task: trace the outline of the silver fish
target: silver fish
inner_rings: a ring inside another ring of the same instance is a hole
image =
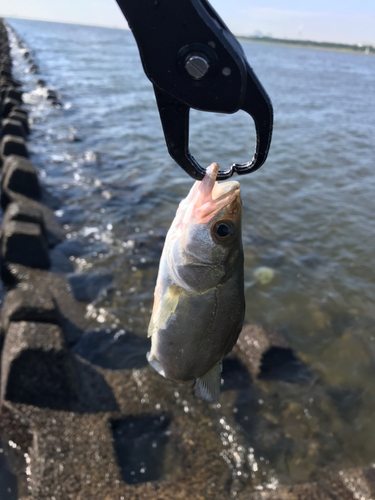
[[[180,203],[174,220],[168,232],[161,258],[155,291],[153,310],[148,332],[152,342],[147,358],[150,364],[164,377],[178,381],[196,380],[194,388],[195,395],[207,401],[216,401],[220,393],[222,359],[234,346],[242,327],[245,313],[243,255],[241,228],[241,200],[239,183],[234,181],[217,184],[216,178],[219,167],[215,163],[207,168],[204,180],[195,182],[187,197]]]

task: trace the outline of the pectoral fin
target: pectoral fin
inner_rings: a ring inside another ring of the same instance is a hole
[[[221,362],[212,367],[211,369],[202,376],[197,379],[195,384],[194,389],[195,396],[209,402],[216,402],[219,398],[220,394],[221,376],[222,367]]]
[[[175,286],[169,286],[163,294],[159,285],[158,285],[155,291],[155,297],[153,311],[150,323],[148,330],[148,337],[150,337],[161,329],[168,319],[175,311],[177,307],[181,294],[181,289]]]

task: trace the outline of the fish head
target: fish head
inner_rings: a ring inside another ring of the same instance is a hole
[[[241,226],[241,220],[242,208],[239,183],[235,181],[220,183],[216,182],[216,178],[219,168],[217,164],[212,164],[206,171],[204,179],[195,183],[187,198],[181,202],[172,229],[173,236],[170,242],[170,249],[169,268],[173,275],[173,281],[187,292],[201,293],[222,283],[236,265],[243,265]]]

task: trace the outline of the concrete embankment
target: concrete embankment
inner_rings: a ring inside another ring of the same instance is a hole
[[[255,427],[256,412],[251,393],[256,380],[309,381],[312,375],[280,335],[258,326],[246,325],[234,351],[224,363],[224,382],[220,405],[209,405],[194,398],[190,386],[178,385],[161,377],[146,364],[145,355],[149,348],[148,340],[127,332],[94,332],[89,330],[85,304],[74,297],[67,274],[60,271],[67,266],[58,250],[65,238],[64,231],[55,220],[53,206],[29,154],[28,141],[33,141],[33,131],[27,108],[23,102],[22,82],[14,78],[8,35],[22,48],[30,70],[38,76],[38,67],[24,43],[5,23],[0,22],[0,128],[1,200],[3,219],[1,229],[1,277],[7,290],[1,313],[0,344],[1,354],[0,433],[4,453],[0,457],[0,500],[21,499],[79,500],[174,499],[226,500],[231,497],[246,500],[372,499],[375,494],[375,469],[323,470],[316,482],[261,490],[252,478],[252,468],[244,450],[249,448],[241,412],[223,417],[221,412],[235,401],[248,401],[244,407]],[[46,98],[56,107],[61,106],[57,92],[51,89],[46,92]],[[45,82],[39,79],[38,86],[46,86]]]

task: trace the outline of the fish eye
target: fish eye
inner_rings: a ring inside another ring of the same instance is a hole
[[[219,242],[222,242],[227,240],[231,238],[231,236],[235,234],[235,228],[234,224],[230,221],[224,220],[220,220],[222,221],[217,221],[212,228],[212,232],[213,238]]]

